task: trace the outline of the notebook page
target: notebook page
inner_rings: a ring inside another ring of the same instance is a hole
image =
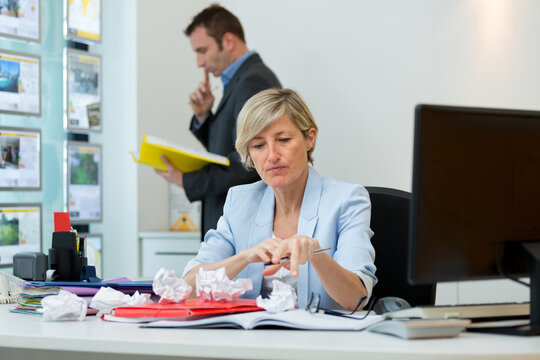
[[[350,319],[337,316],[322,314],[313,314],[301,309],[297,309],[291,311],[275,314],[271,314],[265,311],[257,312],[234,314],[207,318],[198,320],[184,321],[157,321],[144,325],[145,328],[177,328],[200,327],[230,327],[234,325],[246,329],[251,329],[262,326],[278,326],[296,329],[311,330],[361,330],[373,324],[384,320],[383,316],[377,315],[371,315],[362,320],[358,319]]]

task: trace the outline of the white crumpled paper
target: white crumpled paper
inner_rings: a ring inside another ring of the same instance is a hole
[[[43,313],[42,320],[47,321],[65,321],[74,320],[83,321],[87,312],[87,304],[85,300],[72,293],[61,289],[58,294],[44,297],[41,302],[44,311]]]
[[[192,286],[182,279],[177,278],[174,271],[165,270],[164,268],[161,268],[154,277],[153,282],[153,292],[161,297],[160,303],[178,303],[186,299],[192,293]]]
[[[199,273],[196,277],[196,294],[204,301],[232,301],[246,292],[252,289],[252,281],[248,278],[232,281],[228,278],[224,266],[214,271],[206,271],[202,268],[199,269]]]
[[[288,284],[282,282],[276,279],[272,280],[273,289],[268,299],[264,299],[259,295],[256,300],[258,306],[263,308],[270,313],[278,313],[294,309],[296,305],[297,296],[292,286]]]
[[[110,287],[101,287],[99,291],[94,295],[89,307],[99,310],[96,316],[99,317],[104,314],[110,313],[114,308],[122,306],[139,305],[153,302],[150,299],[150,294],[140,294],[137,290],[132,296],[125,294]]]

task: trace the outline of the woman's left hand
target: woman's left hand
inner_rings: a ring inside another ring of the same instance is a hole
[[[283,266],[290,270],[292,277],[298,277],[298,266],[310,261],[314,251],[320,248],[319,242],[316,239],[301,235],[296,235],[286,239],[281,240],[279,245],[272,253],[272,257],[271,261],[276,264],[274,265],[267,266],[263,272],[263,275],[267,276],[271,276]],[[290,260],[282,263],[280,261],[282,257],[289,257]]]

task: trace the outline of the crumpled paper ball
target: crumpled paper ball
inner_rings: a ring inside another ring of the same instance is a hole
[[[68,321],[72,320],[83,321],[87,312],[87,304],[85,300],[77,296],[77,295],[61,289],[57,295],[50,295],[45,297],[40,301],[43,308],[43,313],[42,320],[47,321]]]
[[[263,308],[270,313],[278,313],[294,309],[296,306],[297,296],[292,286],[288,284],[282,282],[276,279],[275,278],[272,282],[273,289],[268,299],[264,299],[259,295],[256,300],[258,306]]]
[[[206,271],[202,268],[199,268],[199,273],[196,277],[196,294],[204,301],[232,301],[246,292],[252,289],[252,282],[250,278],[233,281],[228,278],[224,266],[214,271]]]
[[[123,293],[110,287],[101,287],[99,291],[94,296],[89,307],[99,310],[98,314],[95,316],[99,317],[104,314],[110,313],[114,308],[122,306],[139,305],[153,302],[150,299],[150,294],[140,294],[137,290],[132,296]]]
[[[160,303],[178,303],[186,299],[192,293],[192,286],[188,284],[185,280],[177,278],[174,271],[165,270],[164,268],[161,268],[154,277],[153,282],[153,292],[161,297]]]

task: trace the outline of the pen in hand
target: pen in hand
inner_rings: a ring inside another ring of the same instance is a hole
[[[281,258],[279,263],[275,264],[271,262],[268,262],[263,265],[266,266],[281,264],[282,262],[289,261],[290,259],[288,256],[287,257],[283,257]],[[331,249],[331,247],[326,247],[328,248],[322,248],[314,251],[313,254],[316,254],[322,252],[327,251]]]

